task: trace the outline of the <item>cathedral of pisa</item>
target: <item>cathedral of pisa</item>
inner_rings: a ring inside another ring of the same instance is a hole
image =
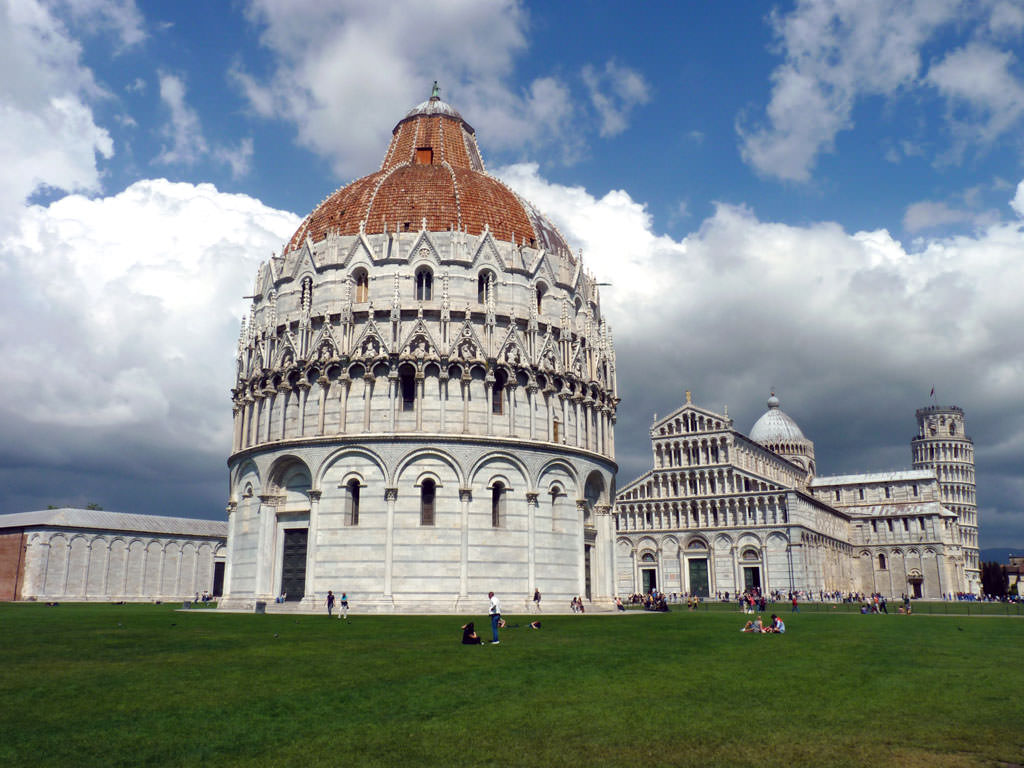
[[[774,400],[748,437],[734,430],[730,419],[689,402],[651,428],[655,466],[615,495],[615,426],[618,395],[611,329],[602,314],[597,284],[554,225],[530,204],[486,172],[473,128],[436,92],[397,122],[380,169],[334,192],[314,209],[283,248],[257,270],[250,313],[241,330],[233,398],[234,432],[229,466],[228,551],[222,607],[244,609],[281,598],[308,610],[321,607],[328,590],[346,593],[363,611],[478,611],[494,590],[509,612],[526,608],[535,590],[564,606],[573,596],[608,606],[616,595],[655,590],[709,594],[745,589],[874,591],[929,596],[977,589],[977,530],[972,447],[957,407],[918,414],[920,434],[914,441],[914,470],[876,475],[817,477],[813,446]]]

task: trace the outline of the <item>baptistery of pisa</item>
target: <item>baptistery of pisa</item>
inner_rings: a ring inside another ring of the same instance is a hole
[[[508,611],[524,606],[538,588],[546,600],[567,601],[576,594],[600,603],[613,596],[613,530],[609,504],[614,491],[615,358],[610,329],[601,314],[597,284],[556,228],[533,207],[485,170],[473,128],[436,93],[398,121],[380,169],[334,192],[312,211],[282,250],[257,269],[250,314],[239,339],[230,486],[225,607],[246,607],[281,596],[310,608],[321,605],[328,590],[345,593],[365,611],[479,610],[489,590],[500,594]]]

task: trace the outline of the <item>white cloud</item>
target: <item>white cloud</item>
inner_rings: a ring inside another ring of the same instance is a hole
[[[90,34],[105,29],[112,30],[117,36],[122,47],[130,47],[141,43],[146,37],[142,15],[133,0],[53,0],[53,6],[66,8],[69,16],[73,22],[84,27]]]
[[[0,355],[6,362],[4,401],[0,406],[0,432],[25,435],[27,454],[81,450],[80,462],[91,452],[115,452],[130,444],[147,446],[149,452],[187,449],[222,458],[230,439],[228,395],[239,320],[247,309],[241,297],[251,284],[256,265],[284,242],[299,224],[296,215],[268,208],[248,196],[219,193],[212,185],[140,181],[115,196],[93,199],[72,195],[46,206],[25,207],[16,228],[0,241],[0,276],[14,290],[0,308]],[[68,433],[66,448],[45,444],[57,429]],[[91,430],[111,437],[100,446],[86,440]]]
[[[171,144],[162,149],[155,161],[166,164],[180,164],[191,165],[208,152],[208,148],[201,127],[198,115],[186,102],[184,81],[180,77],[162,72],[159,76],[160,97],[170,114],[170,122],[165,126],[164,134]]]
[[[772,14],[772,20],[785,60],[772,74],[773,90],[767,110],[767,125],[738,125],[743,158],[760,173],[791,181],[806,182],[820,153],[832,151],[837,133],[852,127],[852,109],[857,100],[867,95],[888,95],[915,84],[921,64],[921,46],[943,25],[955,18],[961,4],[958,0],[881,0],[877,2],[841,2],[837,0],[801,0],[791,15]]]
[[[907,232],[914,233],[936,227],[973,221],[974,216],[971,212],[949,207],[946,203],[931,201],[921,201],[910,205],[906,210],[902,221]]]
[[[634,70],[609,60],[602,71],[595,70],[592,66],[588,65],[582,69],[582,77],[587,88],[591,102],[601,119],[600,136],[607,137],[621,134],[628,126],[629,114],[636,106],[647,103],[650,99],[650,87],[641,74]]]
[[[920,239],[910,251],[884,230],[849,233],[835,223],[792,226],[763,221],[747,208],[720,204],[696,231],[679,241],[653,232],[650,213],[622,190],[595,197],[582,188],[559,186],[540,177],[534,164],[500,168],[500,176],[549,215],[575,247],[583,247],[586,267],[610,286],[602,289],[602,304],[615,332],[620,390],[624,396],[617,435],[624,482],[649,464],[649,450],[642,433],[650,414],[678,406],[686,389],[693,389],[698,402],[716,408],[728,403],[741,431],[746,431],[760,412],[769,386],[777,385],[785,406],[818,445],[821,472],[857,471],[909,465],[908,433],[913,429],[913,409],[924,404],[931,385],[967,410],[980,457],[1024,429],[1024,349],[1018,341],[1024,313],[1017,291],[1024,280],[1024,182],[1011,204],[1021,219],[987,226],[975,236]],[[1012,460],[1019,466],[1024,455],[1017,451]],[[846,455],[844,466],[829,460]]]
[[[41,5],[33,0],[0,5],[0,69],[4,74],[0,81],[0,165],[3,169],[4,182],[0,187],[0,223],[26,199],[41,188],[92,191],[99,190],[100,173],[97,164],[97,156],[109,158],[113,153],[113,143],[107,131],[97,125],[87,100],[103,95],[89,69],[81,64],[81,47],[68,34],[64,26]]]
[[[953,119],[962,138],[989,143],[1019,125],[1024,109],[1024,82],[1012,73],[1016,60],[1012,53],[1001,51],[987,43],[973,42],[966,46],[951,52],[929,70],[927,80],[949,99],[951,109],[964,104],[976,114],[970,122]]]
[[[243,176],[249,171],[254,148],[253,140],[247,137],[240,140],[239,144],[233,147],[223,144],[210,147],[205,139],[198,113],[187,103],[185,83],[180,77],[160,72],[159,83],[161,100],[169,112],[170,119],[162,132],[170,144],[164,146],[154,161],[167,165],[193,165],[203,158],[210,157],[230,168],[232,175],[236,178]]]
[[[243,138],[237,147],[232,148],[226,147],[219,147],[214,153],[216,158],[230,167],[233,177],[238,178],[248,174],[254,150],[254,141],[250,138]]]
[[[512,85],[514,61],[526,51],[527,15],[517,0],[446,0],[426,4],[414,0],[386,3],[367,3],[355,0],[331,3],[251,0],[249,18],[262,29],[262,42],[273,55],[274,72],[266,79],[255,76],[239,63],[231,72],[252,107],[261,116],[293,120],[301,143],[331,160],[340,176],[362,174],[379,163],[389,136],[380,127],[393,125],[406,109],[428,98],[432,80],[439,80],[443,98],[452,102],[495,149],[556,143],[570,159],[579,147],[565,146],[575,109],[567,83],[552,75],[539,76],[519,90]]]

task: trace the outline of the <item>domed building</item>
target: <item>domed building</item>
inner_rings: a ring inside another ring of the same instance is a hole
[[[435,93],[397,122],[380,169],[334,192],[312,211],[281,251],[258,268],[250,314],[241,331],[233,399],[234,441],[229,464],[230,490],[225,607],[246,607],[281,596],[310,608],[322,606],[328,590],[343,592],[362,610],[478,611],[493,590],[512,611],[540,590],[544,598],[610,600],[614,578],[610,502],[614,490],[615,358],[610,329],[601,314],[597,284],[554,225],[485,169],[473,127]]]
[[[813,442],[807,439],[795,421],[781,409],[779,400],[773,391],[767,402],[768,409],[755,423],[751,429],[749,438],[804,469],[808,480],[814,476],[815,471],[814,448]]]
[[[960,442],[955,455],[948,435],[963,434],[962,419],[937,439],[943,446],[924,445],[924,431],[913,442],[914,470],[817,477],[813,444],[771,393],[766,410],[746,436],[735,429],[727,411],[721,414],[696,405],[687,392],[685,404],[651,426],[654,468],[622,487],[615,501],[616,592],[625,595],[657,591],[729,598],[747,592],[822,596],[829,593],[856,593],[935,598],[978,589],[972,572],[971,529],[950,502],[963,499],[945,486],[945,470],[925,463],[954,456],[963,463],[974,457]]]

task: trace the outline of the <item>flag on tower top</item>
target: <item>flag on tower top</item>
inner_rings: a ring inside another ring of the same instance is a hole
[[[930,395],[929,395],[930,397],[934,397],[935,392],[935,388],[933,386],[931,389]]]

